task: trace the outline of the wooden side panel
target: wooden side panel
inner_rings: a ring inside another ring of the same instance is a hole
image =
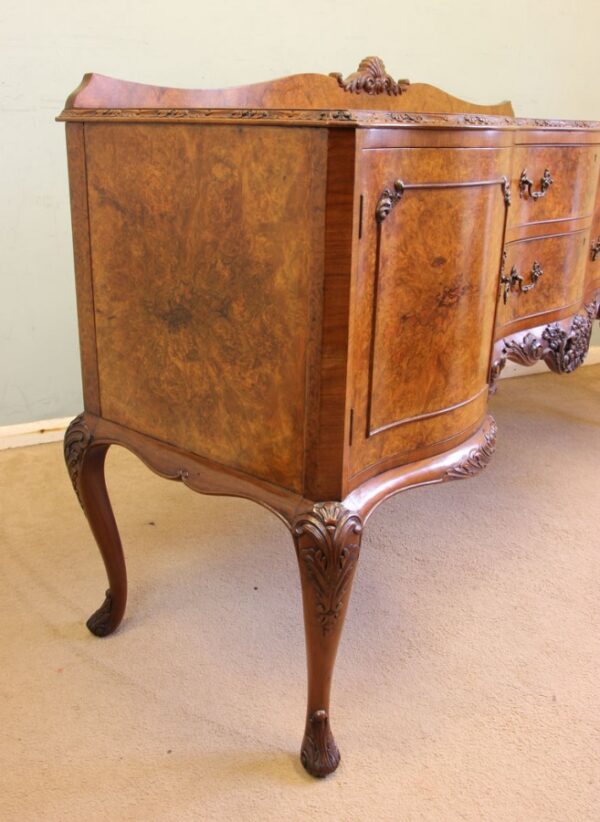
[[[359,251],[359,267],[353,316],[355,339],[352,359],[354,430],[350,461],[351,476],[386,462],[394,455],[406,462],[426,447],[433,449],[482,420],[486,403],[488,366],[491,346],[506,208],[503,179],[510,166],[510,148],[428,149],[429,148],[364,150],[361,165],[361,190],[365,191],[364,220],[366,234]],[[404,190],[394,185],[399,179]]]
[[[95,333],[94,302],[90,250],[84,129],[82,124],[68,123],[66,127],[66,133],[74,255],[82,379],[85,410],[95,414],[100,414],[100,402]]]
[[[307,373],[316,346],[313,296],[322,281],[327,131],[293,128],[286,130],[237,126],[101,125],[85,125],[98,354],[103,417],[163,441],[271,481],[297,492],[303,490]]]

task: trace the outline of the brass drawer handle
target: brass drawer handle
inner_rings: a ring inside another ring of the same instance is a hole
[[[540,191],[534,191],[532,190],[534,183],[527,175],[527,171],[525,168],[520,176],[519,187],[521,196],[524,196],[526,190],[529,197],[535,200],[544,197],[553,181],[550,171],[546,168],[543,173],[540,183]]]
[[[591,244],[591,260],[592,262],[596,261],[599,256],[600,258],[600,236]]]
[[[519,274],[516,266],[512,267],[510,274],[507,278],[504,273],[504,269],[502,269],[500,282],[503,289],[503,301],[505,305],[512,290],[517,289],[522,293],[530,291],[535,287],[538,281],[543,274],[543,270],[538,262],[534,261],[529,275],[530,279],[529,283],[525,285],[525,278]]]

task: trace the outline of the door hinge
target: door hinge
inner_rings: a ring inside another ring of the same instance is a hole
[[[354,409],[350,409],[349,424],[349,446],[353,445],[352,444],[353,436]]]
[[[359,209],[358,232],[358,239],[362,239],[363,217],[363,202],[364,198],[361,193],[359,200]]]

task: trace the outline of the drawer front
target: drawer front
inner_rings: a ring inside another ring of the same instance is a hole
[[[549,146],[545,145],[527,146],[515,146],[513,157],[511,181],[513,196],[509,217],[509,226],[571,218],[590,217],[594,208],[594,202],[600,164],[600,146]]]
[[[507,203],[502,179],[510,162],[510,149],[415,149],[363,150],[358,182],[363,199],[362,237],[358,244],[358,268],[354,284],[351,362],[353,431],[350,459],[352,477],[389,459],[408,462],[429,445],[443,451],[444,443],[477,423],[485,411],[488,367]],[[406,187],[400,192],[398,180]]]
[[[585,271],[589,250],[589,231],[582,231],[509,243],[505,248],[506,256],[502,267],[498,315],[498,324],[502,326],[524,317],[538,315],[569,306],[577,302],[582,296]]]

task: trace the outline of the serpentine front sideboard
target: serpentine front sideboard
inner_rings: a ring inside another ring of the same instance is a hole
[[[391,79],[380,59],[370,57],[351,76],[310,74],[220,91],[190,91],[132,84],[90,73],[68,100],[59,120],[66,123],[85,410],[65,432],[65,455],[72,482],[104,559],[109,581],[106,599],[86,624],[98,637],[112,633],[122,620],[126,601],[126,565],[104,482],[104,460],[110,444],[126,446],[158,474],[203,493],[246,497],[267,507],[288,525],[295,544],[302,588],[308,665],[308,708],[300,759],[311,774],[322,777],[336,769],[340,757],[330,729],[330,683],[364,527],[375,506],[397,491],[473,476],[487,465],[495,449],[496,425],[487,412],[488,396],[508,358],[527,365],[541,360],[558,373],[570,372],[583,362],[600,305],[600,123],[514,118],[511,105],[474,106],[432,87]]]

